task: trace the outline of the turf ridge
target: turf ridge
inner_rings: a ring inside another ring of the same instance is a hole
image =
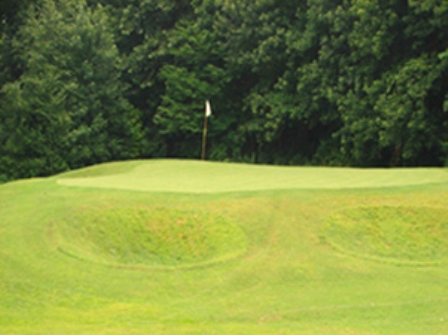
[[[108,169],[95,168],[86,170],[86,174],[80,173],[64,175],[57,179],[59,185],[69,186],[146,191],[200,193],[255,191],[283,189],[330,189],[395,187],[435,183],[448,182],[448,173],[442,169],[427,168],[413,169],[367,169],[311,167],[300,168],[256,165],[173,160],[156,160],[152,161],[131,162],[129,166],[123,163],[117,165],[117,174]]]
[[[392,334],[407,335],[448,333],[448,266],[445,261],[446,241],[445,210],[448,206],[448,186],[446,169],[374,170],[256,166],[168,160],[151,160],[104,164],[47,178],[18,181],[0,186],[0,334],[295,334]],[[417,249],[402,242],[402,234],[419,243]],[[201,243],[200,227],[204,224],[210,225]],[[228,227],[233,245],[221,238]],[[395,244],[401,248],[384,249],[385,242]],[[191,238],[182,239],[181,233],[191,232]],[[174,243],[162,242],[169,235]],[[154,228],[162,233],[155,237]],[[180,218],[184,226],[175,224]],[[345,173],[348,179],[339,180]]]

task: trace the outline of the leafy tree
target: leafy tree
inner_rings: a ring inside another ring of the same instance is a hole
[[[352,4],[350,10],[356,20],[353,29],[349,36],[350,47],[354,50],[350,53],[352,74],[358,83],[337,101],[344,109],[344,126],[339,133],[343,141],[342,146],[354,164],[381,165],[426,165],[441,164],[443,160],[442,146],[440,140],[446,138],[442,128],[446,118],[443,111],[443,97],[447,91],[447,86],[443,78],[446,74],[446,64],[439,60],[440,53],[447,48],[446,23],[447,8],[440,1],[426,2],[424,6],[419,2],[395,1],[359,1]]]
[[[228,81],[228,75],[223,68],[223,56],[224,52],[217,40],[217,35],[207,20],[203,20],[198,17],[195,24],[188,21],[178,23],[172,31],[167,52],[172,57],[172,64],[166,64],[161,68],[160,75],[165,85],[165,91],[160,104],[154,117],[154,122],[165,139],[170,155],[185,157],[199,157],[201,145],[202,124],[204,115],[204,101],[209,98],[213,104],[213,108],[218,115],[213,121],[213,126],[209,134],[212,139],[220,132],[227,131],[227,127],[231,121],[232,117],[227,110],[221,108],[225,99],[225,87]]]
[[[25,0],[21,1],[3,0],[0,3],[0,88],[7,82],[14,81],[20,76],[23,65],[20,60],[12,45],[12,42],[19,28],[23,23],[24,14],[30,4],[39,2],[39,0]]]
[[[25,65],[24,72],[18,81],[4,85],[1,92],[3,96],[0,112],[3,128],[0,132],[2,167],[3,172],[13,177],[45,175],[67,169],[110,160],[136,157],[138,153],[139,129],[137,112],[123,97],[124,87],[120,80],[119,59],[112,35],[108,29],[107,17],[101,8],[94,10],[88,9],[83,1],[72,2],[73,1],[48,1],[40,8],[35,7],[29,11],[26,20],[13,44]]]
[[[300,61],[297,68],[297,92],[300,98],[296,115],[318,125],[320,134],[317,138],[320,143],[314,158],[316,162],[372,166],[437,164],[441,164],[442,146],[432,133],[444,138],[441,126],[445,121],[442,107],[447,88],[442,79],[447,68],[438,58],[446,46],[446,8],[441,1],[426,3],[393,0],[387,1],[351,1],[331,2],[323,0],[316,0],[309,3],[306,28],[303,34],[297,32],[291,42],[292,51]],[[436,43],[427,42],[436,39]]]
[[[113,13],[116,40],[123,62],[123,69],[122,80],[127,83],[126,97],[141,113],[142,124],[145,135],[142,144],[142,154],[146,157],[167,155],[167,144],[153,120],[159,106],[162,102],[162,96],[165,91],[165,80],[161,75],[161,71],[164,65],[172,64],[173,58],[169,50],[169,44],[173,29],[180,20],[192,17],[192,8],[188,1],[163,0],[126,0],[112,6],[108,5],[108,10]]]
[[[283,131],[287,132],[290,127],[288,116],[293,98],[284,92],[274,92],[278,86],[282,86],[285,81],[282,77],[288,66],[287,41],[289,30],[302,10],[303,4],[277,0],[273,1],[269,0],[254,2],[238,2],[223,0],[216,1],[217,11],[214,24],[226,47],[225,70],[230,75],[229,88],[229,94],[233,97],[235,108],[240,111],[236,117],[238,145],[241,149],[240,159],[262,162],[279,162],[292,145],[282,138]]]
[[[433,165],[448,164],[448,3],[444,0],[419,1],[415,0],[309,0],[305,1],[263,0],[240,2],[232,0],[76,0],[29,0],[21,2],[3,1],[0,13],[0,173],[4,178],[45,174],[113,159],[162,156],[197,158],[199,154],[205,99],[211,100],[214,113],[210,121],[208,157],[212,159],[282,164],[319,164],[368,166]],[[24,11],[31,4],[36,4],[35,10]]]

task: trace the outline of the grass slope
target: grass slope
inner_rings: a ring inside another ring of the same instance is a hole
[[[428,168],[412,169],[363,169],[341,168],[302,168],[252,165],[195,161],[163,160],[155,160],[147,162],[117,163],[110,165],[98,166],[79,172],[68,174],[58,180],[59,185],[100,188],[166,192],[208,193],[273,190],[278,189],[328,189],[392,187],[448,182],[448,173],[441,169]]]
[[[448,221],[448,173],[442,169],[369,170],[318,168],[288,168],[167,160],[112,163],[93,167],[49,178],[18,181],[0,186],[0,334],[448,334]]]

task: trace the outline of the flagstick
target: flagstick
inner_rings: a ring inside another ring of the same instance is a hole
[[[208,118],[212,113],[210,104],[209,100],[206,100],[205,103],[205,108],[204,123],[203,132],[202,145],[201,160],[205,160],[206,146],[207,132],[207,128]]]
[[[207,135],[207,131],[208,117],[206,114],[204,117],[204,118],[203,136],[202,137],[202,145],[201,160],[205,160],[206,143]]]

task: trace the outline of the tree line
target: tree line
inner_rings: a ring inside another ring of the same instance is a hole
[[[49,175],[66,170],[114,160],[160,157],[199,158],[205,99],[211,101],[213,113],[209,120],[207,158],[212,160],[294,165],[397,166],[448,165],[448,2],[444,0],[260,0],[254,1],[210,0],[1,0],[0,8],[0,180]]]

